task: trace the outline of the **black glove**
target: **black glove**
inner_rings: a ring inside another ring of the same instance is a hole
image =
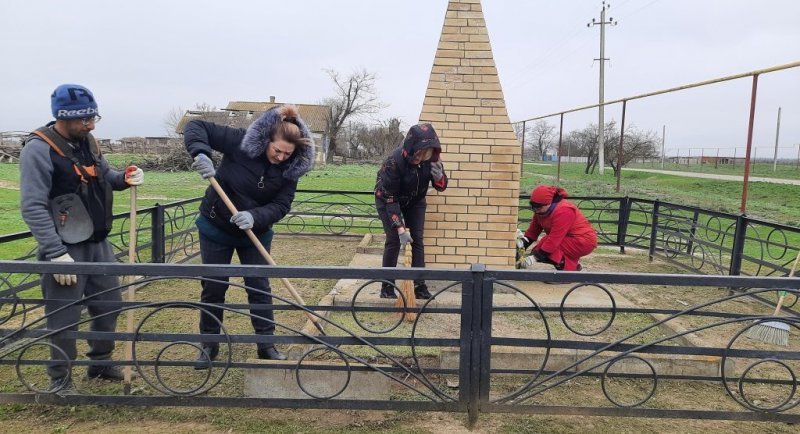
[[[539,262],[546,262],[551,263],[553,262],[549,260],[548,254],[538,249],[534,249],[532,250],[532,254],[538,263]]]
[[[530,246],[532,244],[532,240],[525,236],[521,237],[521,241],[522,239],[524,249],[527,250]]]

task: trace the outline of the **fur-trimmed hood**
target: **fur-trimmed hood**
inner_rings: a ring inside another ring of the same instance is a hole
[[[265,112],[247,128],[246,133],[240,145],[241,149],[245,154],[254,159],[264,155],[271,140],[271,135],[274,127],[282,119],[279,112],[280,106],[276,106]],[[315,159],[315,145],[309,129],[303,120],[298,115],[294,123],[299,127],[302,136],[310,141],[309,146],[302,147],[302,152],[296,152],[284,163],[287,167],[283,174],[284,178],[295,181],[312,169]]]

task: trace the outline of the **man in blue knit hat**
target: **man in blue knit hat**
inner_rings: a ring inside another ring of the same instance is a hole
[[[143,171],[131,165],[124,172],[113,170],[103,157],[91,132],[101,119],[94,95],[85,87],[74,84],[65,84],[57,87],[51,96],[51,111],[55,120],[33,132],[26,140],[20,156],[21,214],[38,244],[37,260],[63,263],[82,262],[117,262],[107,238],[112,226],[113,191],[143,184]],[[41,280],[48,330],[78,330],[82,305],[69,305],[84,297],[91,301],[121,301],[120,289],[107,291],[119,285],[117,276],[76,274],[42,274]],[[75,393],[67,361],[77,359],[76,341],[57,334],[51,337],[51,359],[60,362],[49,365],[47,370],[51,380],[49,391],[61,395]],[[92,331],[114,332],[118,314],[113,307],[88,305]],[[115,342],[106,340],[89,340],[88,357],[94,361],[110,361]],[[89,364],[87,377],[120,381],[123,377],[119,368],[108,364]]]

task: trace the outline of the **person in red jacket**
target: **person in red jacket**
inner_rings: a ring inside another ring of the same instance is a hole
[[[525,250],[535,242],[531,254],[537,262],[549,263],[558,270],[567,271],[579,271],[583,268],[579,262],[580,258],[589,255],[597,246],[597,234],[591,224],[576,206],[564,198],[568,196],[567,191],[559,187],[547,185],[540,185],[531,192],[530,205],[534,213],[532,220],[522,239]],[[542,232],[546,233],[541,239],[537,239]]]

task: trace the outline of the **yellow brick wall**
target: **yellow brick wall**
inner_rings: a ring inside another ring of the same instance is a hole
[[[429,195],[426,223],[426,264],[438,268],[464,268],[478,262],[498,268],[512,268],[514,264],[514,235],[516,228],[520,172],[520,146],[509,120],[479,0],[451,0],[448,6],[419,121],[432,123],[440,138],[445,170],[450,180],[446,192]]]

